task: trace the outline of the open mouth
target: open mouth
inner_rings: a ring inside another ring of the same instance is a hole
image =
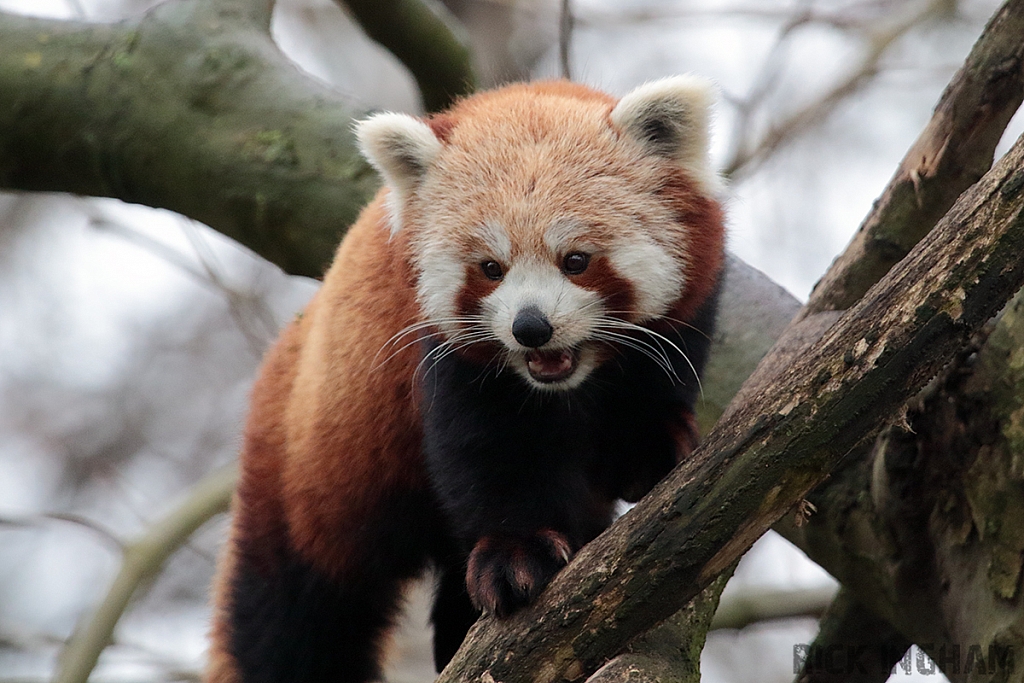
[[[527,368],[531,377],[538,382],[547,383],[557,382],[568,378],[575,372],[578,362],[578,354],[570,349],[548,351],[532,350],[526,354]]]

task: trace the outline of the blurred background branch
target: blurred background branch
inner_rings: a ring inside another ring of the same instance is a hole
[[[443,5],[433,0],[336,0],[351,11],[368,36],[385,47],[407,67],[416,80],[427,112],[435,112],[447,108],[459,97],[469,94],[475,89],[476,81],[470,62],[470,54],[461,28]]]
[[[121,569],[100,605],[77,627],[61,653],[55,683],[86,683],[102,652],[111,640],[116,626],[133,597],[161,572],[168,558],[190,538],[194,532],[216,515],[227,512],[236,477],[235,467],[227,467],[210,474],[192,488],[186,500],[168,514],[150,526],[143,535],[124,545]]]

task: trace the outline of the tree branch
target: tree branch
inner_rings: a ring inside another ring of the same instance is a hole
[[[928,17],[940,10],[945,4],[943,0],[933,0],[915,13],[874,36],[869,43],[867,53],[851,72],[820,97],[772,126],[768,132],[751,149],[742,139],[737,143],[736,150],[722,170],[724,176],[731,178],[748,175],[782,146],[793,139],[798,131],[805,130],[823,120],[843,102],[860,90],[877,74],[884,56],[893,45]],[[739,121],[735,131],[750,117],[741,107]]]
[[[231,23],[248,23],[258,27],[266,34],[270,35],[272,15],[276,0],[207,0],[207,7],[212,10],[224,21]]]
[[[453,17],[446,17],[447,21],[440,16],[443,6],[418,0],[335,0],[348,8],[369,37],[389,50],[410,70],[418,85],[425,109],[430,112],[440,111],[450,106],[456,98],[471,93],[475,87],[475,77],[472,70],[469,50],[463,37],[456,35],[452,28],[456,23]]]
[[[111,25],[36,19],[0,13],[0,170],[0,188],[113,197],[185,214],[242,243],[291,273],[318,277],[330,260],[338,240],[377,187],[378,179],[356,151],[349,108],[336,94],[303,75],[278,50],[261,25],[246,22],[203,0],[172,0],[137,20]]]
[[[1019,361],[1024,335],[1024,292],[1019,292],[1000,316],[914,404],[905,419],[913,431],[894,425],[834,472],[828,484],[809,495],[820,511],[799,529],[785,522],[775,528],[839,579],[860,604],[884,619],[944,666],[942,653],[973,646],[990,658],[994,648],[1024,648],[1024,595],[1021,590],[1021,575],[1024,571],[1024,481],[1019,463],[1024,455],[1020,424],[1024,410],[1024,367]],[[997,673],[998,665],[988,662],[989,674]]]
[[[819,587],[778,590],[754,589],[744,589],[742,593],[727,594],[721,601],[710,626],[711,630],[724,629],[741,629],[752,624],[770,620],[812,616],[819,617],[825,613],[836,594],[835,586],[827,585]]]
[[[79,623],[59,658],[59,668],[53,683],[86,683],[103,650],[111,640],[114,628],[135,594],[159,574],[168,558],[201,526],[214,516],[227,511],[237,473],[234,467],[227,467],[210,474],[191,490],[185,501],[166,516],[154,524],[140,537],[124,546],[123,561],[119,572],[103,600],[93,613]]]
[[[887,622],[863,607],[847,589],[841,589],[822,618],[820,632],[807,653],[797,683],[884,683],[890,678],[891,670],[911,646],[910,642]]]
[[[781,383],[731,407],[697,452],[634,508],[585,549],[556,578],[537,603],[496,627],[487,619],[478,624],[439,681],[494,679],[505,682],[574,679],[594,671],[610,653],[619,652],[631,638],[671,615],[741,555],[768,527],[800,501],[864,436],[870,434],[926,383],[1024,282],[1024,263],[1018,256],[1024,245],[1024,139],[978,184],[969,190],[925,240],[779,377]]]
[[[722,574],[683,608],[655,628],[634,639],[625,652],[611,660],[587,679],[587,683],[700,683],[700,658],[721,594],[735,567],[735,563]]]

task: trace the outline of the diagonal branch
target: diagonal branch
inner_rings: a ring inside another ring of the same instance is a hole
[[[763,389],[729,410],[693,457],[580,554],[556,579],[536,604],[494,629],[486,619],[475,627],[465,645],[439,680],[553,681],[592,673],[610,653],[619,652],[631,638],[671,615],[741,555],[766,530],[805,496],[849,451],[885,421],[947,363],[975,330],[996,313],[1024,281],[1024,262],[1018,257],[1024,244],[1024,139],[978,184],[965,193],[939,225],[912,252],[780,376],[776,387]]]
[[[418,85],[425,109],[432,112],[448,108],[458,97],[470,94],[476,86],[466,39],[453,30],[454,18],[449,16],[442,18],[443,5],[416,0],[335,0],[340,4],[346,5],[368,36],[389,50],[410,70]]]
[[[119,572],[100,605],[79,623],[59,658],[59,669],[53,683],[86,683],[103,650],[111,640],[116,624],[134,596],[159,574],[169,557],[200,527],[215,515],[227,511],[236,476],[234,466],[212,472],[191,490],[186,500],[147,530],[143,535],[124,546],[123,561]]]

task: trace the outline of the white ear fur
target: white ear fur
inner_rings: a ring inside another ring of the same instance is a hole
[[[389,204],[392,234],[399,229],[401,212],[409,196],[415,189],[441,149],[442,144],[427,124],[409,115],[386,112],[372,116],[355,124],[356,135],[363,156],[380,172],[390,189]]]
[[[610,116],[612,123],[643,144],[653,153],[673,159],[685,169],[710,193],[717,194],[720,188],[720,181],[710,164],[709,151],[711,107],[716,95],[716,89],[711,82],[697,76],[682,75],[662,79],[639,86],[623,97],[613,109]]]

